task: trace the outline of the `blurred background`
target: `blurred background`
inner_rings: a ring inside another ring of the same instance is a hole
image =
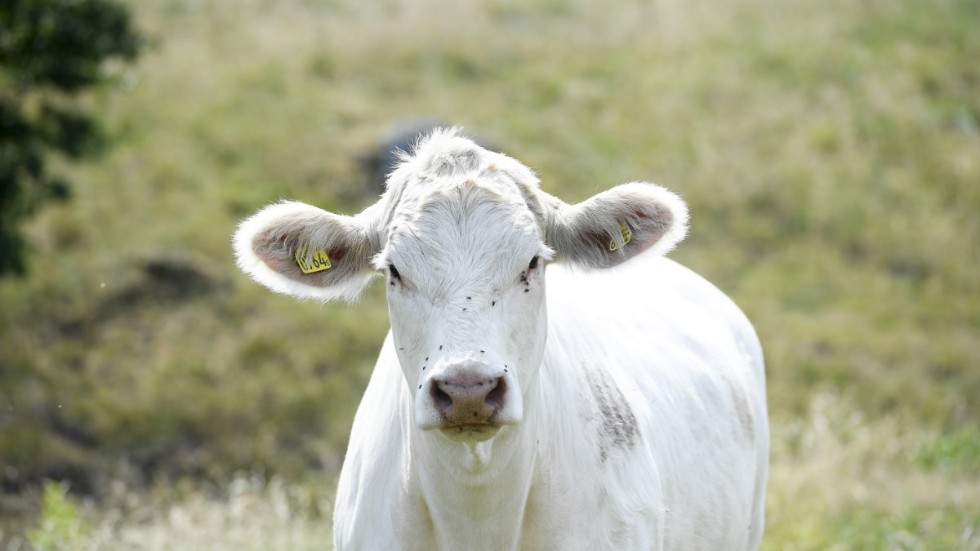
[[[706,276],[734,298],[757,326],[767,355],[773,443],[766,550],[980,549],[980,32],[977,0],[470,0],[6,0],[0,8],[0,510],[0,549],[329,549],[332,494],[353,415],[388,325],[382,289],[372,287],[357,305],[303,303],[265,291],[236,270],[228,241],[238,221],[269,202],[288,197],[350,214],[377,200],[383,149],[404,128],[439,120],[459,125],[538,171],[544,190],[575,202],[618,183],[642,179],[668,186],[688,200],[692,215],[691,235],[671,256]]]

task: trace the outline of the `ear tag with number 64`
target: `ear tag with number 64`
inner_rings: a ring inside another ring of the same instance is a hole
[[[295,254],[295,259],[299,267],[304,274],[310,274],[330,269],[332,265],[325,250],[319,249],[314,249],[311,254],[308,248],[297,248]]]

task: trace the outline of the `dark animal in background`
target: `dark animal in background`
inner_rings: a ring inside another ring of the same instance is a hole
[[[448,121],[434,117],[416,117],[397,120],[390,124],[377,144],[366,153],[356,158],[358,164],[366,176],[368,188],[382,194],[385,190],[387,177],[400,164],[399,152],[411,152],[422,137],[429,135],[436,129],[452,126]],[[465,132],[466,136],[487,149],[499,151],[496,147],[491,146],[487,141],[474,135],[470,132]]]

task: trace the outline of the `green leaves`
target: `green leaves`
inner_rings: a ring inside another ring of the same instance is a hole
[[[58,154],[74,160],[98,152],[104,142],[97,120],[74,104],[74,98],[81,90],[102,81],[105,61],[114,58],[129,60],[136,56],[143,41],[131,25],[128,9],[109,0],[11,0],[0,4],[0,101],[0,250],[0,275],[24,273],[26,245],[19,232],[19,222],[47,201],[67,199],[69,187],[65,180],[46,169],[46,160]]]
[[[72,94],[101,80],[100,67],[107,58],[134,59],[143,41],[130,24],[130,15],[126,8],[109,0],[11,0],[0,6],[0,63],[19,89],[28,89],[49,86]]]
[[[38,526],[29,532],[28,539],[32,546],[39,550],[56,550],[77,548],[91,534],[91,527],[80,515],[78,508],[67,496],[68,488],[66,484],[47,481],[44,486],[41,507],[41,518]]]

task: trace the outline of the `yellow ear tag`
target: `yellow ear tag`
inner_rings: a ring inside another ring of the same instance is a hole
[[[308,248],[297,248],[295,254],[295,259],[299,267],[304,274],[310,274],[330,269],[332,265],[325,250],[317,249],[310,254]]]
[[[624,223],[620,222],[619,225],[620,230],[623,240],[623,245],[630,243],[632,237],[632,233],[630,229]],[[609,251],[615,251],[619,249],[619,247],[615,240],[611,240],[609,246]]]

